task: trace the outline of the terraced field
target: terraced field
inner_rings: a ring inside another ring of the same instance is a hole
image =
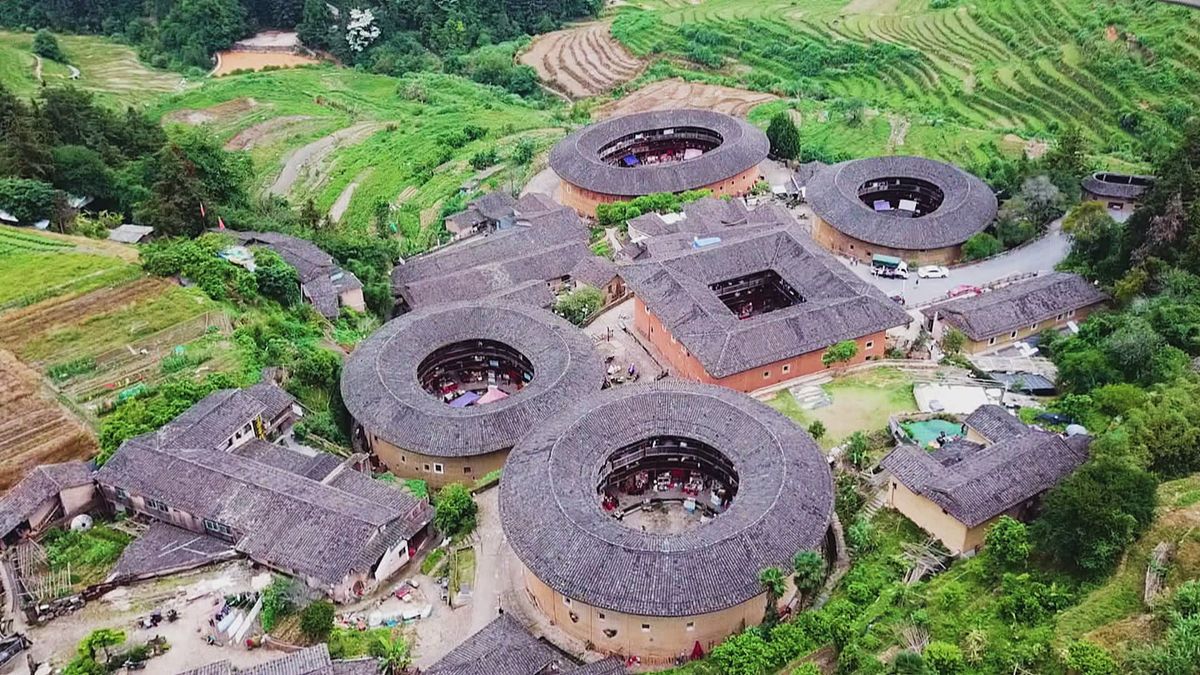
[[[644,64],[631,55],[618,43],[611,38],[608,22],[594,22],[538,36],[519,57],[520,62],[535,68],[543,82],[555,90],[572,98],[582,98],[607,92],[636,76]]]
[[[715,70],[696,68],[734,84],[791,96],[860,102],[881,113],[900,115],[912,121],[910,139],[929,154],[945,154],[934,139],[924,143],[925,130],[949,125],[987,132],[984,142],[999,144],[1008,133],[1025,140],[1052,136],[1065,125],[1081,124],[1100,152],[1113,161],[1141,162],[1147,137],[1172,134],[1180,116],[1200,103],[1200,12],[1160,3],[1096,3],[1085,0],[1049,0],[1045,2],[1013,2],[1009,0],[965,0],[945,9],[931,10],[927,0],[807,0],[637,0],[618,9],[613,34],[635,54],[667,53],[694,60],[697,54],[712,54],[725,64]],[[976,151],[956,159],[981,159],[988,153]]]
[[[401,80],[323,65],[280,71],[231,75],[209,80],[193,90],[162,98],[154,110],[166,123],[205,125],[232,149],[243,149],[252,155],[259,190],[287,196],[295,203],[312,198],[321,212],[330,212],[343,194],[349,194],[349,203],[338,204],[342,227],[361,230],[371,227],[376,204],[405,202],[406,211],[400,227],[406,238],[416,240],[428,224],[419,222],[420,211],[433,214],[426,221],[437,219],[439,204],[476,173],[468,161],[478,151],[494,147],[503,162],[521,138],[531,137],[539,149],[548,147],[566,131],[548,113],[513,96],[457,77],[434,74],[411,75]],[[463,129],[472,126],[483,130],[484,136],[473,141],[463,137]],[[507,175],[497,174],[495,180],[507,180]]]

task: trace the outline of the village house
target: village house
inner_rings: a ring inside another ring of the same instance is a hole
[[[232,543],[236,551],[256,562],[299,579],[339,602],[348,602],[376,588],[407,563],[426,536],[433,512],[430,505],[358,471],[356,459],[345,461],[325,453],[295,450],[266,441],[290,427],[294,399],[274,385],[259,385],[250,389],[216,391],[158,431],[127,440],[94,476],[104,498],[115,511],[134,513]]]
[[[229,660],[222,660],[182,672],[177,675],[261,675],[376,675],[380,672],[379,661],[374,658],[360,658],[345,660],[332,660],[325,642],[313,646],[307,647],[261,664],[243,668],[235,668]]]
[[[643,250],[635,262],[619,267],[635,298],[634,324],[637,334],[663,355],[676,376],[750,392],[824,369],[822,353],[836,343],[850,339],[858,346],[851,364],[884,356],[886,331],[910,323],[908,313],[814,244],[785,210],[767,209],[775,224],[726,228],[721,234],[701,237],[685,233],[652,237],[643,243]],[[689,223],[701,219],[688,216]]]
[[[475,300],[497,300],[547,308],[553,305],[557,294],[572,289],[571,273],[582,260],[593,256],[589,246],[589,230],[572,210],[556,205],[554,209],[546,211],[522,211],[511,226],[469,238],[399,262],[392,271],[393,295],[397,298],[396,314],[401,314],[436,303]],[[526,196],[517,205],[542,203],[544,197]]]
[[[248,247],[263,246],[277,252],[283,260],[296,269],[300,280],[302,297],[308,302],[324,317],[331,320],[337,317],[342,306],[361,312],[366,310],[361,281],[352,273],[339,267],[331,256],[307,240],[272,232],[234,232],[241,244]]]
[[[887,504],[940,541],[953,554],[969,553],[982,545],[988,529],[1001,515],[1026,520],[1035,514],[1042,495],[1086,461],[1090,437],[1083,435],[1066,437],[1026,426],[1001,406],[983,405],[964,420],[968,434],[952,439],[933,451],[911,444],[901,444],[882,460],[881,465],[889,474]]]
[[[1108,209],[1118,211],[1130,210],[1137,205],[1143,195],[1154,184],[1155,176],[1123,174],[1108,172],[1096,172],[1081,181],[1084,199],[1088,201],[1099,201],[1104,203]]]
[[[936,339],[941,340],[949,328],[961,331],[967,339],[962,351],[972,354],[988,351],[1036,336],[1045,330],[1059,330],[1077,325],[1093,312],[1103,307],[1109,298],[1105,293],[1078,275],[1055,272],[1012,284],[972,297],[964,297],[932,305],[921,310],[925,318],[925,326]]]
[[[0,498],[0,550],[43,532],[52,526],[69,520],[75,516],[87,512],[95,503],[95,489],[88,464],[79,460],[57,464],[42,465],[34,469]]]
[[[546,195],[539,193],[531,193],[515,200],[508,192],[496,191],[484,195],[470,202],[465,210],[445,218],[445,227],[456,241],[476,235],[510,227],[519,220],[531,218],[563,208]]]
[[[548,643],[533,636],[511,615],[503,614],[492,621],[422,673],[429,675],[627,675],[620,659],[609,658],[586,665],[578,665]]]
[[[604,295],[604,306],[609,306],[626,298],[628,294],[628,289],[620,275],[617,266],[610,260],[597,256],[587,256],[579,261],[569,274],[574,291],[584,287],[591,287],[600,290]]]

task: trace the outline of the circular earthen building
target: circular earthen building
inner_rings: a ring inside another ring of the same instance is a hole
[[[821,169],[807,183],[806,196],[813,210],[812,239],[833,252],[868,261],[875,255],[885,255],[920,264],[949,264],[961,259],[961,245],[973,235],[982,231],[994,221],[997,213],[997,200],[992,190],[979,179],[952,165],[919,157],[889,156],[843,162]]]
[[[580,398],[601,391],[606,371],[589,338],[570,323],[547,311],[515,303],[505,306],[484,302],[434,304],[390,321],[358,347],[344,365],[341,388],[346,407],[354,418],[355,449],[370,449],[396,476],[424,479],[435,487],[454,482],[473,482],[502,467],[508,452],[521,437]]]
[[[500,487],[500,512],[504,531],[519,561],[525,590],[541,612],[564,631],[601,652],[639,657],[647,665],[663,664],[699,649],[705,652],[730,635],[763,620],[767,599],[757,576],[770,565],[787,571],[796,552],[824,549],[833,505],[831,472],[815,442],[793,422],[761,403],[723,387],[678,381],[662,381],[654,384],[626,385],[584,398],[531,432],[511,451]]]
[[[568,136],[555,147],[550,156],[550,165],[561,179],[561,202],[585,216],[594,217],[598,205],[656,193],[674,193],[702,189],[711,190],[714,196],[739,195],[749,192],[760,178],[759,164],[767,158],[769,143],[764,133],[743,120],[711,111],[685,109],[639,113],[615,118],[588,126]]]

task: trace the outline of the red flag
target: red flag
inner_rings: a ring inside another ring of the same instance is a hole
[[[206,218],[206,211],[204,206],[203,203],[200,203],[200,213],[202,218]]]
[[[221,230],[225,230],[226,228],[222,218],[218,216],[218,229]]]

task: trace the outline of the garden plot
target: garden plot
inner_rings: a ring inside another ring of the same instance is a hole
[[[553,89],[572,98],[582,98],[606,92],[638,75],[643,64],[611,37],[608,22],[595,22],[541,35],[519,57],[520,62],[533,67],[543,82]]]
[[[44,388],[39,374],[16,359],[10,352],[0,349],[0,491],[5,490],[17,482],[31,469],[41,464],[88,458],[95,454],[97,447],[95,440],[83,425],[54,400],[53,395]]]

